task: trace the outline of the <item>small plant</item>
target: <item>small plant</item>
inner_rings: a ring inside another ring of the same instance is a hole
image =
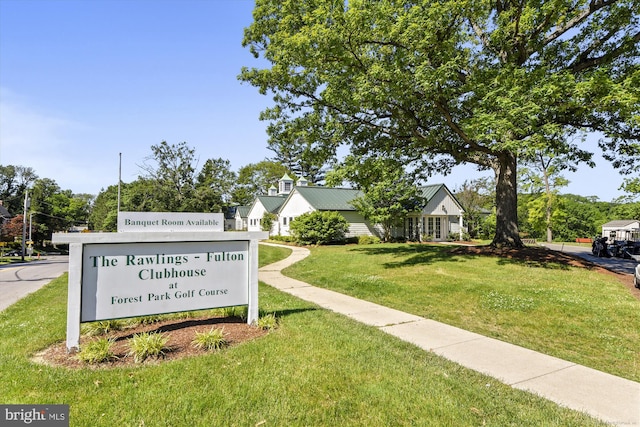
[[[257,322],[257,326],[261,329],[266,330],[274,330],[277,326],[277,320],[276,316],[272,313],[266,315],[259,318]]]
[[[242,320],[246,320],[248,316],[248,307],[246,306],[234,306],[232,307],[225,307],[223,310],[223,315],[226,317],[238,317]]]
[[[129,355],[134,357],[134,361],[137,363],[144,361],[149,357],[158,357],[163,356],[168,349],[166,345],[169,339],[169,338],[159,333],[153,333],[145,332],[143,333],[135,334],[130,340],[129,346],[130,348]]]
[[[125,325],[124,321],[117,319],[112,320],[101,321],[86,323],[82,325],[82,333],[91,336],[102,335],[107,334],[112,331],[117,331],[123,329]]]
[[[114,340],[111,338],[102,337],[89,342],[85,345],[77,355],[78,359],[86,363],[95,364],[108,361],[117,358],[112,351],[112,347]]]
[[[359,237],[358,235],[358,239],[357,243],[361,245],[375,244],[379,244],[381,242],[380,238],[376,236],[366,235],[360,235]]]
[[[217,329],[212,327],[208,332],[196,332],[196,337],[192,342],[193,346],[199,349],[203,349],[208,351],[217,350],[222,348],[228,345],[228,342],[224,335],[224,329]]]

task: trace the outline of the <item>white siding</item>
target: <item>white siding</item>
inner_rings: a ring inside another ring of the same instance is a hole
[[[294,190],[282,206],[278,215],[279,235],[288,236],[290,235],[289,226],[291,220],[305,213],[312,212],[315,210],[299,193]]]
[[[340,213],[349,223],[349,229],[346,237],[354,237],[362,235],[374,235],[380,238],[383,234],[381,226],[374,226],[372,225],[362,217],[362,215],[357,212],[353,211],[340,211]]]
[[[442,187],[423,209],[423,214],[427,215],[444,216],[461,216],[461,211],[458,205],[452,197]]]
[[[251,208],[250,212],[248,213],[247,222],[247,231],[261,231],[260,221],[267,210],[265,208],[259,201],[256,201]]]

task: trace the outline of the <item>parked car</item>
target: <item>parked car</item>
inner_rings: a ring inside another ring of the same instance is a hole
[[[635,271],[634,280],[634,285],[635,287],[640,289],[640,265],[639,263],[636,267]]]
[[[21,252],[19,251],[14,251],[16,250],[5,253],[5,256],[13,257],[16,256],[20,256],[21,254]]]

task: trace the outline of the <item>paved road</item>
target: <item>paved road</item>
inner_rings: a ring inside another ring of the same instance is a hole
[[[28,294],[33,292],[39,289],[68,270],[68,256],[49,256],[45,259],[28,263],[13,264],[0,267],[0,312]]]
[[[597,257],[591,254],[591,247],[543,243],[541,244],[550,249],[575,255],[585,259],[595,264],[615,272],[625,274],[634,274],[635,267],[638,265],[638,261],[619,258],[613,258]]]

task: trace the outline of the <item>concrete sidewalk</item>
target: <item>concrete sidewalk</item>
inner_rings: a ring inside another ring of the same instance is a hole
[[[314,287],[306,283],[283,276],[280,270],[308,256],[309,250],[302,248],[285,246],[294,251],[289,258],[259,269],[259,279],[273,287],[337,313],[342,314],[368,325],[376,327],[383,331],[466,367],[493,377],[515,388],[531,392],[569,408],[580,411],[617,426],[640,426],[640,383],[625,379],[471,332],[324,289]]]

